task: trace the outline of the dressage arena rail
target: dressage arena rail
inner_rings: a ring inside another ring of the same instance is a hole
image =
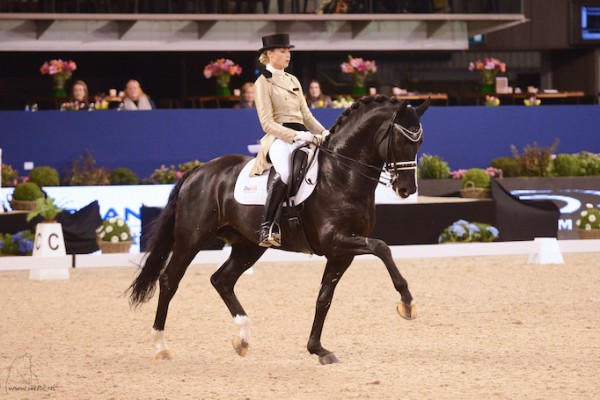
[[[405,259],[488,256],[511,255],[531,255],[537,251],[539,245],[533,241],[517,241],[513,242],[479,243],[457,243],[450,245],[420,245],[390,246],[394,259]],[[139,265],[145,253],[121,253],[119,254],[105,254],[71,255],[56,257],[0,257],[0,271],[66,268],[64,267],[81,268],[92,268],[131,267]],[[315,262],[326,263],[325,257],[300,253],[285,252],[277,250],[269,249],[258,262]],[[561,253],[573,253],[600,252],[600,240],[561,240],[557,242]],[[202,251],[194,258],[191,265],[209,265],[219,266],[228,258],[231,247],[226,247],[222,250]],[[374,255],[364,255],[357,258],[369,260],[378,260]]]

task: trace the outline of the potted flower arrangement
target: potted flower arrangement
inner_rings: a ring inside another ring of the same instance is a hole
[[[480,73],[481,77],[481,87],[480,89],[482,93],[495,93],[495,78],[498,73],[502,72],[502,73],[506,72],[506,64],[501,61],[497,58],[485,58],[482,60],[478,60],[469,63],[468,67],[469,71],[476,71]]]
[[[113,217],[103,221],[101,226],[97,228],[96,232],[97,234],[97,242],[102,253],[128,253],[132,243],[131,230],[123,219],[119,217]]]
[[[464,198],[491,198],[491,193],[490,189],[491,185],[491,178],[499,175],[500,171],[492,167],[488,167],[487,169],[475,168],[470,169],[461,174],[460,178],[461,180],[461,186],[460,195]],[[453,178],[459,174],[452,174]]]
[[[479,242],[491,242],[497,240],[499,237],[499,233],[498,229],[488,224],[476,222],[470,222],[463,220],[459,220],[454,222],[451,226],[446,227],[438,239],[438,243],[456,243]]]
[[[353,85],[352,94],[356,96],[359,95],[365,95],[366,93],[365,81],[368,75],[373,74],[377,72],[377,67],[375,61],[364,60],[361,58],[353,58],[350,54],[348,57],[348,62],[345,62],[340,65],[342,72],[353,76]]]
[[[165,165],[161,165],[160,169],[155,169],[155,171],[150,175],[149,179],[151,183],[158,184],[171,184],[176,182],[179,177],[183,174],[176,170],[174,164],[167,168]]]
[[[13,210],[21,210],[30,211],[36,208],[36,199],[45,197],[40,188],[36,183],[30,182],[24,182],[17,185],[14,190],[12,196],[10,203]]]
[[[33,219],[38,216],[42,217],[45,223],[56,223],[56,218],[63,210],[54,203],[54,199],[50,197],[42,197],[35,200],[36,206],[34,209],[27,214],[26,219],[29,223]]]
[[[345,109],[350,107],[354,102],[353,98],[349,96],[343,97],[345,96],[341,96],[334,100],[332,102],[332,108],[340,109],[343,108]]]
[[[40,73],[43,75],[50,75],[53,80],[53,88],[52,97],[67,97],[67,93],[65,90],[65,82],[72,77],[72,72],[76,70],[77,66],[74,61],[58,59],[54,59],[46,62],[40,67]]]
[[[0,256],[31,256],[33,249],[34,234],[29,230],[21,231],[13,235],[0,233]]]
[[[499,106],[500,104],[500,99],[494,96],[486,95],[485,100],[485,105],[488,106]]]
[[[230,96],[231,94],[229,87],[231,76],[242,74],[242,68],[231,60],[222,58],[211,62],[205,66],[203,72],[206,80],[216,76],[217,82],[217,96]]]
[[[581,212],[580,217],[576,222],[576,225],[578,228],[579,235],[581,239],[600,239],[600,210],[594,208],[592,204],[588,203],[585,210]]]
[[[530,96],[532,97],[526,98],[523,101],[525,106],[537,106],[541,105],[541,100],[539,99],[535,96]]]
[[[37,217],[41,217],[42,221],[37,223],[35,233],[36,240],[33,250],[33,256],[62,256],[66,255],[66,250],[62,228],[61,224],[56,221],[57,217],[63,210],[54,203],[54,199],[50,197],[36,198],[36,208],[27,214],[26,219],[29,222]],[[32,270],[30,273],[30,279],[41,279],[47,274],[42,270]],[[58,274],[64,279],[69,275],[68,271],[63,271]]]
[[[12,168],[12,166],[7,164],[2,163],[0,167],[1,171],[0,186],[6,186],[4,187],[12,186],[16,186],[18,182],[19,178],[17,170]]]

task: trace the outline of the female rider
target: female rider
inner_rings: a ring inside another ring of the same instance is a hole
[[[259,61],[267,66],[255,82],[255,105],[261,125],[266,134],[260,139],[260,148],[251,175],[260,175],[273,165],[276,174],[268,189],[268,194],[261,224],[259,245],[264,247],[281,246],[280,236],[279,232],[273,232],[273,223],[276,212],[287,191],[290,175],[290,157],[293,150],[306,142],[319,142],[330,133],[315,119],[307,105],[300,83],[296,77],[284,71],[290,61],[290,49],[294,47],[290,43],[289,34],[276,34],[262,37],[263,46],[259,51]]]

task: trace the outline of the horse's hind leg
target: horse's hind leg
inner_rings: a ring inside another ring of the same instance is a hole
[[[235,351],[241,356],[245,356],[249,349],[250,337],[250,321],[246,313],[235,294],[234,289],[235,285],[242,273],[252,266],[265,252],[266,248],[257,246],[255,243],[245,241],[232,244],[232,250],[230,256],[226,261],[211,277],[211,282],[223,300],[234,319],[235,324],[240,327],[240,334],[233,337],[233,346]]]
[[[175,246],[172,256],[167,266],[159,278],[159,285],[160,291],[155,319],[152,331],[152,338],[156,347],[155,359],[171,359],[172,356],[164,336],[164,331],[168,310],[169,304],[178,289],[179,284],[187,269],[197,252],[189,249],[182,249]]]
[[[330,364],[339,362],[334,353],[322,347],[321,342],[321,336],[325,320],[331,304],[335,289],[342,276],[350,265],[354,257],[349,257],[339,260],[328,260],[325,268],[317,301],[315,316],[307,347],[308,351],[312,354],[318,355],[321,364]]]

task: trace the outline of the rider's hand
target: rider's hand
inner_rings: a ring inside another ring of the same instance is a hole
[[[297,132],[294,138],[294,141],[298,141],[313,142],[315,138],[313,134],[311,132],[305,131],[301,131]]]
[[[330,131],[328,130],[324,130],[321,134],[321,137],[322,135],[323,139],[326,139],[328,135],[329,136],[330,135]]]

